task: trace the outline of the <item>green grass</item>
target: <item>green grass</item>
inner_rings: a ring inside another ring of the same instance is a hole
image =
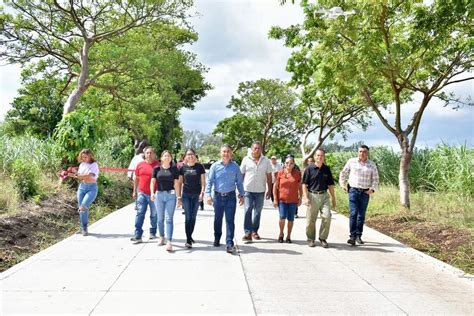
[[[449,192],[443,194],[435,192],[415,192],[410,194],[411,202],[411,210],[406,210],[402,209],[399,202],[399,190],[394,186],[380,186],[377,192],[371,196],[367,212],[367,216],[375,216],[399,214],[403,212],[406,217],[411,215],[440,224],[469,229],[474,229],[474,198]],[[338,211],[346,215],[349,213],[348,206],[348,195],[339,188],[336,188],[336,194],[338,207]]]

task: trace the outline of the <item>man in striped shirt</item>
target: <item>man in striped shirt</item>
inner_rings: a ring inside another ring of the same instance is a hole
[[[370,195],[374,193],[377,188],[379,180],[378,172],[376,164],[372,161],[368,160],[369,148],[365,145],[361,145],[358,149],[358,158],[350,158],[339,175],[339,183],[343,190],[349,194],[349,201],[350,215],[349,219],[350,231],[350,238],[347,242],[351,245],[360,244],[364,243],[361,238],[368,204]]]

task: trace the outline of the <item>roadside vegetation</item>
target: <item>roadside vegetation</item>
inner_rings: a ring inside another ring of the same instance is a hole
[[[3,134],[0,138],[0,188],[0,255],[0,272],[4,270],[49,246],[77,232],[78,228],[78,221],[76,195],[77,182],[71,180],[61,183],[58,176],[61,166],[61,162],[55,142],[50,139],[41,140],[31,136],[9,137]],[[99,187],[99,195],[90,212],[90,222],[92,223],[131,202],[131,196],[130,185],[124,173],[111,173],[103,172],[98,179]],[[96,150],[99,162],[104,166],[122,166],[132,153],[131,145],[127,156],[116,155],[117,148],[126,148],[125,144],[121,143],[120,138],[112,137],[98,143]]]
[[[474,274],[474,256],[473,252],[474,224],[474,150],[461,146],[440,145],[433,149],[417,150],[413,158],[410,176],[412,204],[410,209],[402,208],[399,203],[398,176],[398,170],[399,158],[394,151],[381,147],[371,149],[370,157],[378,164],[381,183],[379,190],[371,198],[367,213],[367,225],[384,233],[414,248],[461,269],[467,273]],[[348,158],[357,156],[356,152],[327,153],[327,164],[331,165],[334,175],[338,175]],[[349,215],[347,196],[343,191],[337,189],[338,212]]]

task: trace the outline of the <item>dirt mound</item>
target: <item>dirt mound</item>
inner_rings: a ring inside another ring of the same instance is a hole
[[[388,216],[379,216],[367,219],[367,225],[394,238],[411,247],[428,254],[449,264],[457,266],[467,273],[474,274],[473,235],[471,231],[461,229],[447,225],[443,225],[431,222],[411,214],[409,215],[401,213],[396,215]]]
[[[71,192],[62,192],[48,198],[37,205],[30,203],[24,203],[19,207],[22,210],[12,215],[3,215],[0,219],[0,271],[2,271],[56,242],[71,234],[77,229],[78,223],[77,209],[74,203],[75,199]]]

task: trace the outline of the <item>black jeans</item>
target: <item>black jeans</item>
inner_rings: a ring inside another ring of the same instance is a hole
[[[185,214],[185,230],[188,244],[192,239],[192,234],[194,230],[197,214],[199,206],[199,194],[192,194],[183,192],[182,197],[182,203]]]

